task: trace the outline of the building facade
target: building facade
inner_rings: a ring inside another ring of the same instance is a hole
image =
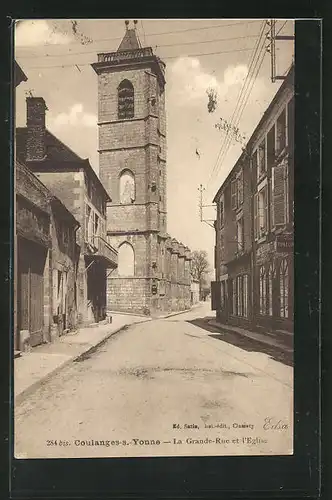
[[[45,185],[21,162],[16,161],[15,165],[16,177],[16,259],[17,317],[15,337],[15,350],[23,350],[27,347],[33,347],[42,343],[51,341],[54,337],[62,335],[66,330],[74,328],[77,323],[75,290],[76,282],[77,256],[75,235],[79,224],[58,198],[52,195]]]
[[[191,304],[193,305],[198,303],[200,299],[199,293],[200,289],[199,282],[198,280],[192,280],[191,283]]]
[[[141,48],[135,30],[128,28],[117,52],[98,54],[98,62],[91,65],[98,75],[98,110],[100,177],[112,201],[108,203],[107,232],[110,244],[118,250],[119,266],[109,277],[107,286],[108,302],[110,308],[116,311],[138,312],[149,315],[173,309],[178,310],[190,307],[190,251],[167,234],[166,169],[165,64],[155,55],[150,47]]]
[[[39,97],[27,97],[27,127],[17,129],[17,156],[25,161],[29,168],[40,180],[63,204],[75,219],[80,227],[76,231],[75,243],[72,248],[75,253],[75,259],[77,282],[77,289],[73,295],[76,301],[77,319],[78,324],[87,324],[106,319],[106,275],[117,266],[117,253],[108,243],[106,237],[106,204],[109,200],[109,196],[91,166],[88,160],[83,160],[47,130],[45,122],[46,106],[44,99]],[[58,286],[66,286],[65,276],[62,272]],[[72,318],[74,313],[67,312],[67,316]]]
[[[215,262],[216,281],[212,285],[212,297],[213,307],[220,321],[266,330],[293,331],[293,249],[294,213],[293,201],[294,163],[294,68],[292,67],[273,100],[249,140],[245,150],[216,195],[214,201],[217,206]]]

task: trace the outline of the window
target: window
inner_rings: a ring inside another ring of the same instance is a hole
[[[118,251],[118,276],[134,276],[135,270],[135,261],[134,250],[131,244],[126,241],[119,246]]]
[[[255,238],[258,239],[265,236],[268,230],[268,196],[267,185],[263,186],[259,192],[255,194],[254,201],[254,214]]]
[[[266,312],[266,271],[264,266],[260,266],[259,277],[259,296],[260,314],[265,316]]]
[[[238,276],[237,279],[237,315],[239,316],[243,316],[243,278],[242,276]]]
[[[244,317],[248,317],[248,275],[244,275],[243,278],[243,315]]]
[[[284,109],[277,119],[276,130],[276,151],[277,155],[278,155],[283,152],[286,146],[286,113],[285,109]]]
[[[62,227],[62,241],[64,245],[68,245],[69,239],[69,229],[67,225],[63,224]]]
[[[224,202],[222,199],[219,204],[219,213],[220,227],[222,227],[224,223]]]
[[[270,169],[273,167],[275,159],[275,126],[273,126],[270,130],[267,135],[267,168]]]
[[[234,179],[231,183],[231,205],[232,209],[236,209],[237,207],[237,181],[235,180]]]
[[[220,261],[223,262],[224,260],[224,256],[225,258],[224,254],[225,250],[224,245],[224,237],[221,233],[220,238]]]
[[[265,137],[264,140],[259,144],[258,149],[258,164],[257,175],[258,179],[263,176],[266,171],[266,158],[265,151],[266,153],[265,141]]]
[[[243,203],[243,173],[242,168],[234,180],[231,183],[231,205],[232,209],[236,209],[240,207]]]
[[[233,294],[233,315],[244,317],[248,317],[248,275],[240,275],[232,282],[234,283]]]
[[[89,205],[86,204],[85,221],[85,240],[92,244],[93,242],[93,213]]]
[[[237,204],[239,207],[242,203],[243,205],[243,173],[242,168],[237,177]]]
[[[120,187],[120,204],[127,204],[134,203],[135,199],[135,179],[133,174],[130,170],[126,170],[121,173],[119,185]]]
[[[129,80],[123,80],[120,84],[118,88],[118,119],[129,119],[134,117],[134,90],[133,86]]]
[[[243,216],[241,216],[237,221],[237,250],[238,252],[242,252],[244,249],[244,227]]]
[[[268,278],[267,282],[268,290],[268,312],[269,316],[273,316],[273,292],[274,284],[275,272],[274,265],[272,262],[269,266],[268,271]]]
[[[236,282],[235,278],[234,280],[231,280],[232,296],[232,314],[235,315],[236,315],[237,311],[236,309],[237,303],[236,283]]]
[[[289,219],[289,197],[288,174],[288,165],[286,161],[283,161],[282,163],[276,166],[272,170],[272,217],[273,227],[286,224]]]
[[[95,212],[94,217],[94,234],[93,232],[94,240],[94,244],[97,245],[98,245],[98,238],[96,237],[100,236],[100,221],[99,217]]]
[[[279,276],[280,290],[280,317],[284,318],[288,318],[289,314],[289,277],[288,264],[286,259],[283,259],[280,264],[280,272]]]

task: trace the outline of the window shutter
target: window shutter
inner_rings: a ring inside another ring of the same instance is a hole
[[[236,209],[237,207],[237,180],[233,180],[231,183],[231,205],[232,209]]]
[[[265,189],[264,206],[264,228],[267,233],[268,229],[268,188],[267,185]]]
[[[238,178],[238,186],[237,184],[238,192],[238,200],[239,204],[242,204],[243,202],[243,172],[241,171]]]
[[[258,194],[257,192],[254,196],[254,236],[256,240],[258,237]]]
[[[286,221],[286,201],[285,178],[285,172],[286,174],[285,164],[280,164],[282,165],[275,166],[272,171],[272,181],[273,179],[272,188],[272,192],[273,218],[274,226],[283,225]]]

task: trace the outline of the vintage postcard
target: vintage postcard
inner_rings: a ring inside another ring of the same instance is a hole
[[[293,381],[294,85],[294,20],[286,19],[153,20],[21,19],[14,25],[15,145],[14,337],[14,458],[54,458],[293,455]]]

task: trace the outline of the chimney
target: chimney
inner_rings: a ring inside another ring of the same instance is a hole
[[[45,122],[45,113],[47,109],[45,101],[42,97],[26,97],[27,105],[27,152],[26,161],[39,161],[44,160],[46,154],[45,135],[46,131]]]

